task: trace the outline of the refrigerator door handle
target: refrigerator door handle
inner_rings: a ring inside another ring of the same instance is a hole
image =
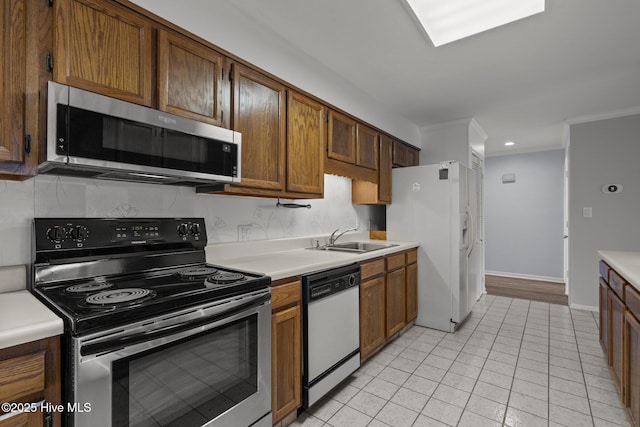
[[[475,245],[475,240],[476,238],[475,233],[476,233],[474,220],[473,216],[471,212],[470,206],[467,206],[466,212],[468,217],[469,223],[468,239],[467,252],[467,257],[469,257]]]

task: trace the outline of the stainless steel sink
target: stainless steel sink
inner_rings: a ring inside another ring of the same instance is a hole
[[[329,246],[320,247],[315,249],[332,251],[336,251],[358,253],[364,253],[387,248],[398,246],[397,244],[385,243],[357,242],[347,242],[343,243],[340,243]]]

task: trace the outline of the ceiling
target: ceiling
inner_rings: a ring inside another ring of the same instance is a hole
[[[285,40],[291,49],[317,62],[377,102],[421,128],[473,116],[487,134],[486,154],[561,148],[566,137],[566,120],[619,113],[640,112],[640,1],[633,0],[546,0],[546,12],[437,48],[433,47],[415,22],[403,0],[217,0],[212,2],[197,2],[199,8],[211,6],[211,14],[219,2],[231,5],[263,30]],[[517,144],[511,150],[503,145],[509,139]]]

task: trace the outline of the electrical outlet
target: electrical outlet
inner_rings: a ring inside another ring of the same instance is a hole
[[[251,230],[252,226],[250,224],[248,225],[238,225],[238,241],[246,241],[251,240]]]

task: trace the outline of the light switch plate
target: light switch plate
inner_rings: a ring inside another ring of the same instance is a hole
[[[592,216],[592,207],[583,207],[583,217],[587,218],[591,218]]]

